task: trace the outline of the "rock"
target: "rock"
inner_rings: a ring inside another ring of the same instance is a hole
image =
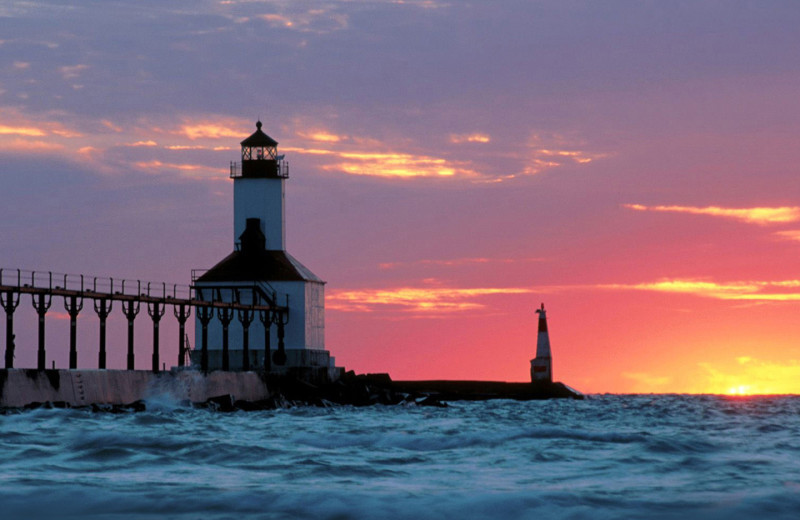
[[[225,395],[215,396],[206,400],[205,405],[212,410],[222,412],[231,412],[236,410],[234,397],[230,394],[223,394]]]
[[[435,398],[431,396],[427,396],[420,400],[415,403],[419,406],[430,406],[435,407],[444,408],[448,407],[447,403],[444,403]]]
[[[131,403],[124,405],[120,407],[122,411],[126,411],[139,412],[146,410],[146,403],[142,400],[138,400]]]

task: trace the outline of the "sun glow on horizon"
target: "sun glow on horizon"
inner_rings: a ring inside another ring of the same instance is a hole
[[[751,387],[748,385],[740,385],[733,387],[729,388],[726,393],[729,395],[735,395],[740,396],[747,395],[751,395]]]

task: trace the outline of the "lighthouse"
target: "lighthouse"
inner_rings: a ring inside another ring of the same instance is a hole
[[[230,171],[233,187],[233,251],[209,270],[193,275],[193,287],[198,298],[205,301],[226,301],[273,307],[275,312],[239,313],[235,316],[220,309],[212,316],[197,314],[192,365],[203,366],[202,344],[205,339],[206,370],[245,370],[263,367],[269,371],[281,373],[294,369],[313,369],[321,373],[335,374],[334,359],[325,348],[324,309],[324,281],[286,251],[285,190],[289,174],[288,162],[278,152],[278,143],[262,130],[262,123],[258,120],[255,132],[241,142],[241,162],[231,162]]]
[[[552,362],[550,344],[548,332],[545,308],[543,302],[540,308],[535,311],[539,316],[538,323],[538,335],[537,340],[536,357],[531,362],[531,378],[532,382],[552,382]]]

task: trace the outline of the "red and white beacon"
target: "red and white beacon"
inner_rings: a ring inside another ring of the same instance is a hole
[[[552,382],[552,362],[550,345],[544,304],[542,302],[541,308],[534,311],[539,315],[536,357],[531,360],[531,380],[533,383],[542,382]]]

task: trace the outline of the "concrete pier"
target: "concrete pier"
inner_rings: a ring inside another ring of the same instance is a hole
[[[179,401],[204,402],[210,398],[222,395],[231,395],[237,400],[258,402],[270,396],[267,385],[256,372],[214,372],[204,375],[198,371],[182,370],[156,373],[142,370],[59,370],[1,369],[0,374],[0,407],[14,408],[29,405],[33,403],[60,402],[72,407],[96,404],[124,405],[138,401],[162,397]]]

